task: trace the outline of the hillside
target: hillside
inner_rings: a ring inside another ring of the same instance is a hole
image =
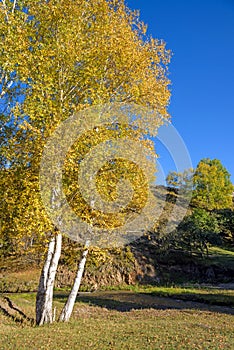
[[[191,207],[186,208],[186,199],[175,189],[162,186],[155,186],[152,190],[159,203],[159,207],[163,208],[157,224],[156,230],[132,243],[124,250],[114,249],[101,251],[93,249],[89,255],[82,284],[83,290],[89,290],[111,286],[135,284],[135,283],[159,285],[163,284],[200,283],[206,283],[213,284],[234,282],[234,252],[230,249],[210,247],[208,256],[203,256],[172,247],[161,246],[167,234],[165,229],[168,224],[170,228],[175,228],[178,223],[178,218],[186,209],[188,213],[192,211]],[[20,256],[14,255],[1,258],[0,263],[1,278],[0,291],[35,290],[37,286],[42,259],[27,253]],[[76,269],[77,259],[80,253],[80,247],[76,244],[65,240],[56,282],[56,287],[63,288],[69,287],[72,283]]]

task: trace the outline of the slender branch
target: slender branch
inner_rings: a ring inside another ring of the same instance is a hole
[[[17,0],[14,0],[12,10],[12,15],[14,13],[16,6],[16,4]]]
[[[6,93],[8,89],[11,89],[9,88],[13,85],[13,81],[12,80],[8,82],[7,81],[7,76],[5,76],[5,80],[3,83],[4,78],[2,78],[0,84],[1,82],[2,87],[2,91],[0,93],[0,98],[2,98]]]
[[[3,6],[4,8],[7,21],[8,23],[9,21],[9,19],[7,11],[6,1],[4,0],[2,0]]]

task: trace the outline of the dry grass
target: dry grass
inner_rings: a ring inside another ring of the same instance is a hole
[[[83,294],[78,298],[71,322],[65,324],[57,323],[40,327],[31,326],[26,322],[20,325],[7,317],[0,314],[0,334],[1,340],[0,349],[5,350],[17,349],[22,350],[57,349],[55,350],[76,349],[120,350],[124,349],[135,350],[144,349],[149,350],[163,349],[167,350],[182,349],[234,349],[233,328],[233,315],[229,314],[233,310],[220,307],[201,310],[198,303],[191,303],[130,292],[106,292],[102,293]],[[30,294],[15,294],[10,297],[29,317],[34,315],[35,293]],[[58,293],[55,298],[55,305],[59,313],[66,295]]]

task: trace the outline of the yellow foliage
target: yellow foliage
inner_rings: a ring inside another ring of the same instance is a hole
[[[18,85],[18,90],[14,89],[9,93],[7,86],[2,86],[6,91],[6,103],[11,101],[12,95],[20,97],[17,104],[13,104],[10,112],[15,128],[14,132],[8,140],[7,158],[11,168],[11,180],[2,176],[0,187],[8,186],[6,195],[7,209],[12,219],[12,224],[18,238],[35,234],[39,236],[45,233],[53,233],[54,229],[43,208],[39,190],[39,174],[40,160],[46,140],[60,123],[75,113],[88,107],[112,102],[133,103],[147,107],[158,113],[149,118],[149,132],[153,134],[158,126],[170,117],[167,111],[170,96],[167,66],[170,60],[170,52],[165,49],[165,43],[146,36],[146,25],[139,20],[138,13],[128,9],[123,0],[94,0],[90,1],[78,0],[52,0],[48,1],[24,0],[18,1],[14,9],[12,1],[6,0],[0,7],[0,27],[1,39],[0,68],[8,78]],[[109,137],[116,137],[113,131],[103,129],[98,132],[91,131],[80,138],[67,157],[64,168],[64,180],[67,196],[73,208],[83,219],[101,227],[118,227],[128,216],[130,212],[139,212],[147,199],[147,185],[143,174],[135,165],[118,158],[113,164],[107,162],[98,174],[97,187],[101,195],[110,201],[117,197],[117,183],[120,178],[130,179],[135,193],[127,208],[123,209],[118,215],[107,215],[97,211],[93,212],[82,199],[78,188],[73,181],[79,170],[76,161],[89,151],[90,147],[104,141]],[[123,125],[118,129],[122,132],[118,137],[127,137],[138,140],[153,153],[152,143],[142,138],[141,124],[136,131]]]

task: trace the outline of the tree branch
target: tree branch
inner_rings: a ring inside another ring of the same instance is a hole
[[[5,0],[2,0],[3,8],[4,8],[7,21],[8,23],[9,21],[9,16],[8,18],[7,8]]]
[[[14,0],[12,9],[11,13],[12,11],[12,15],[14,13],[16,6],[16,4],[17,0]]]

